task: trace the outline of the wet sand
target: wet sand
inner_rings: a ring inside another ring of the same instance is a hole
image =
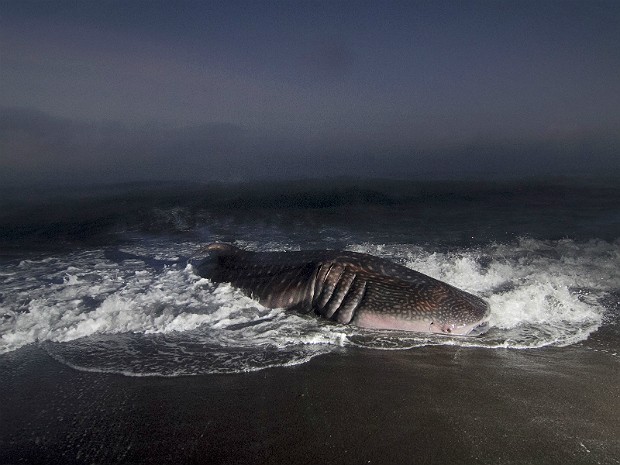
[[[170,378],[140,378],[109,374],[80,372],[54,361],[42,349],[31,346],[0,356],[0,464],[25,463],[70,464],[104,463],[301,464],[386,464],[399,463],[432,464],[620,464],[620,365],[616,356],[579,346],[521,351],[433,347],[404,351],[350,349],[317,358],[303,365],[235,375],[211,375]]]

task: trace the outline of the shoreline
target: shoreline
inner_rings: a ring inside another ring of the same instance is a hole
[[[208,463],[212,464],[277,463],[403,463],[432,464],[436,463],[571,464],[617,463],[620,456],[618,362],[613,356],[578,346],[524,350],[433,347],[401,351],[352,349],[317,357],[304,364],[243,374],[187,376],[174,378],[138,377],[77,371],[52,359],[41,349],[32,345],[0,356],[0,388],[5,398],[0,407],[0,463]]]

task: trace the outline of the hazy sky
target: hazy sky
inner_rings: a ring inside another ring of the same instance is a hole
[[[68,183],[165,179],[176,180],[244,179],[319,176],[472,177],[562,174],[607,174],[620,171],[620,1],[593,1],[375,2],[317,1],[56,1],[0,0],[0,183]]]

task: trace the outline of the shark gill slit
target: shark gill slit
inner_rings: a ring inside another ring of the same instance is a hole
[[[346,270],[346,265],[342,265],[337,263],[330,267],[330,271],[326,277],[326,283],[327,285],[324,291],[326,290],[330,293],[324,293],[319,304],[323,309],[327,304],[333,297],[336,293],[338,287],[341,283],[342,278]]]
[[[334,289],[334,291],[326,304],[325,303],[323,315],[330,320],[339,309],[345,297],[348,293],[355,278],[355,274],[345,269],[345,270],[340,276],[337,284]]]
[[[363,278],[359,280],[357,275],[355,275],[347,293],[343,300],[335,317],[338,322],[342,324],[349,324],[353,319],[357,311],[361,305],[365,296],[367,287],[367,283]]]

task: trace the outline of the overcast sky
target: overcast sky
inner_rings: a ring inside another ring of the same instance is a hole
[[[59,184],[148,180],[229,180],[336,176],[443,178],[581,174],[608,174],[620,171],[620,1],[593,1],[375,2],[317,1],[56,1],[0,0],[0,181],[4,183]]]

